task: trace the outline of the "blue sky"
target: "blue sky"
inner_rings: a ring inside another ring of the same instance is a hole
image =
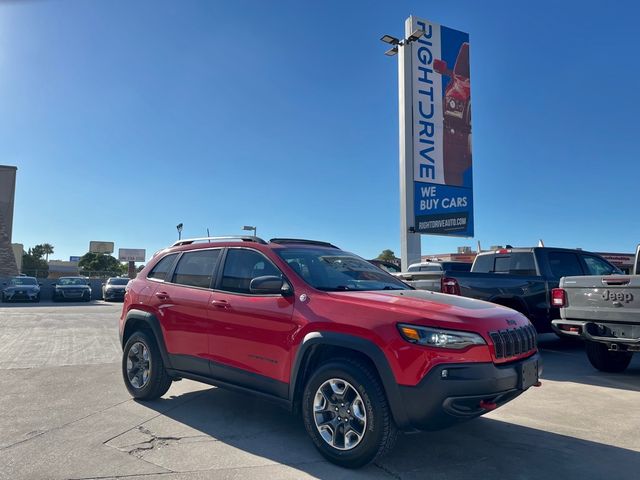
[[[385,57],[381,34],[402,35],[405,18],[412,14],[470,33],[473,109],[475,239],[423,236],[422,254],[452,251],[459,245],[535,245],[540,237],[549,245],[631,253],[640,238],[637,195],[640,170],[637,143],[640,100],[637,25],[639,7],[633,2],[359,1],[51,1],[0,3],[0,163],[18,166],[13,241],[30,246],[47,241],[55,246],[54,259],[87,253],[89,240],[109,240],[124,248],[146,248],[148,255],[176,240],[176,223],[184,223],[183,236],[241,233],[242,225],[257,225],[260,237],[291,236],[327,240],[368,258],[389,247],[399,254],[397,59]]]

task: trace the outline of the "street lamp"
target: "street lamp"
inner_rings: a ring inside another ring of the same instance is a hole
[[[180,241],[181,239],[181,233],[183,229],[183,223],[179,223],[176,227],[178,232],[179,238]]]
[[[422,37],[425,33],[425,31],[421,29],[416,29],[405,39],[401,40],[395,37],[386,34],[382,36],[380,40],[388,44],[392,45],[392,48],[384,52],[386,56],[395,56],[398,52],[398,48],[409,44],[417,40]]]
[[[246,231],[254,231],[253,236],[257,237],[257,228],[254,226],[249,226],[245,225],[244,227],[243,225],[243,230]]]

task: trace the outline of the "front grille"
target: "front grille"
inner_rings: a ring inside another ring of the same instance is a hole
[[[532,325],[526,325],[528,326],[511,329],[489,332],[489,334],[494,344],[495,352],[496,359],[502,359],[517,356],[535,350],[537,346],[537,333],[535,329]]]

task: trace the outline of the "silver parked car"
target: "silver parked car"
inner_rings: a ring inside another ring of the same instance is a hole
[[[129,278],[116,277],[108,278],[106,282],[102,284],[102,296],[105,301],[114,300],[124,300],[124,296],[126,288],[126,286],[130,280]]]
[[[82,277],[60,277],[54,285],[53,283],[54,288],[52,296],[52,301],[69,300],[80,300],[89,302],[91,299],[92,290],[86,278]]]
[[[8,279],[10,280],[4,283],[0,297],[2,302],[25,300],[36,302],[40,302],[40,285],[35,277],[19,276]]]

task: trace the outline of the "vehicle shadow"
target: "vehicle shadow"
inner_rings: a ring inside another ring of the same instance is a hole
[[[629,367],[623,373],[609,373],[599,371],[592,366],[588,359],[584,350],[584,344],[581,340],[561,339],[553,334],[539,335],[538,343],[544,364],[542,378],[555,381],[579,383],[602,387],[613,388],[635,391],[640,391],[640,354],[635,354]]]
[[[540,479],[556,478],[585,480],[607,478],[614,472],[617,478],[636,478],[640,467],[640,452],[486,418],[481,418],[443,431],[401,435],[393,452],[372,465],[356,471],[345,470],[328,463],[315,450],[300,420],[279,407],[257,398],[221,389],[212,389],[188,393],[143,404],[163,414],[140,426],[140,430],[159,439],[165,439],[161,450],[136,448],[136,455],[144,460],[176,472],[219,468],[221,462],[231,468],[263,467],[276,462],[321,479],[382,478],[424,478],[457,479],[497,478]]]

